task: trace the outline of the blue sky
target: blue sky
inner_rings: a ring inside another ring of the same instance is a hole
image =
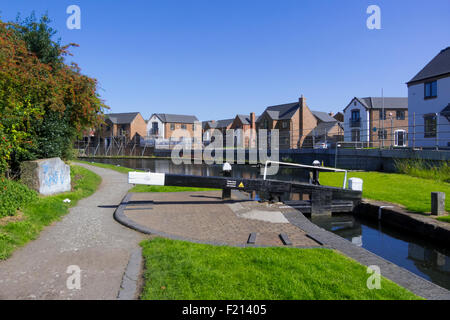
[[[70,60],[78,63],[84,73],[100,80],[102,97],[114,112],[140,111],[146,119],[155,112],[194,114],[201,120],[232,118],[236,114],[261,113],[266,106],[296,101],[302,93],[311,109],[336,112],[342,110],[354,96],[380,96],[383,87],[385,96],[407,96],[406,82],[442,49],[450,45],[450,0],[421,1],[411,0],[347,0],[343,1],[307,0],[162,0],[158,1],[140,0],[119,1],[103,0],[64,1],[0,0],[0,15],[3,20],[14,20],[18,12],[27,17],[33,9],[39,15],[47,11],[63,43],[75,42],[79,44]],[[371,3],[381,7],[381,30],[370,30],[366,28],[367,8]],[[68,30],[66,8],[73,3],[81,7],[81,30]]]

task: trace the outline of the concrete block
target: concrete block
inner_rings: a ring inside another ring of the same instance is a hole
[[[445,193],[443,192],[432,192],[431,195],[431,213],[432,215],[441,216],[445,214],[446,213],[445,208]]]
[[[363,180],[359,178],[350,178],[348,181],[348,185],[349,189],[356,191],[363,191]]]
[[[71,187],[70,166],[66,164],[59,158],[53,158],[49,159],[45,159],[23,162],[21,166],[21,181],[30,188],[35,190],[43,195],[52,195],[71,191]]]

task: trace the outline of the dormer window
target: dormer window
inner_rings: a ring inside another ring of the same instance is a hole
[[[424,85],[424,98],[426,99],[433,98],[437,97],[437,81],[434,81],[430,82],[426,82]]]

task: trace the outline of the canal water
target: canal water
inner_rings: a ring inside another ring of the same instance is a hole
[[[416,237],[395,230],[386,226],[346,214],[337,214],[330,217],[317,218],[311,219],[315,224],[348,240],[355,244],[424,278],[434,283],[450,290],[450,248],[439,247],[434,243],[421,240]],[[222,165],[174,165],[171,160],[151,159],[90,159],[92,161],[117,165],[137,169],[148,170],[152,172],[209,176],[220,176]],[[309,178],[309,173],[302,169],[282,167],[276,175],[269,178],[288,181],[306,182]],[[261,169],[255,166],[247,165],[233,165],[233,176],[238,178],[261,178]]]

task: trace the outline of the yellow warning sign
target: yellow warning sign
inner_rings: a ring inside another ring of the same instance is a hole
[[[239,188],[244,188],[244,184],[242,182],[239,184]]]

